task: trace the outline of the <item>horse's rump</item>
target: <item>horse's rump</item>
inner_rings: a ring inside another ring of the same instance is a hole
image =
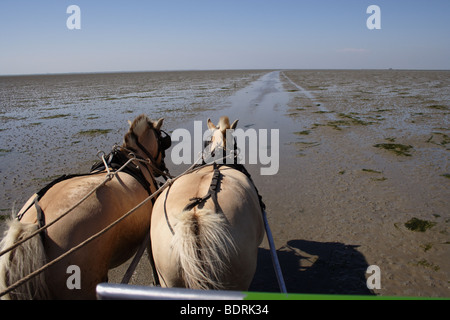
[[[229,266],[232,254],[236,251],[234,242],[230,234],[228,223],[223,214],[214,212],[213,210],[205,209],[198,210],[195,208],[190,211],[185,211],[175,218],[174,227],[174,235],[171,242],[174,254],[180,265],[180,269],[186,286],[193,289],[223,289],[229,272]]]

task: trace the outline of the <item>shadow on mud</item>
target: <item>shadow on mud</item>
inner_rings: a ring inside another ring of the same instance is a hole
[[[366,271],[369,266],[364,256],[355,249],[359,246],[333,242],[318,242],[302,240],[291,240],[277,251],[288,293],[336,294],[363,295],[373,295],[372,291],[367,288],[366,281]],[[258,264],[255,276],[249,290],[263,292],[279,292],[279,289],[269,250],[260,248],[258,254]]]

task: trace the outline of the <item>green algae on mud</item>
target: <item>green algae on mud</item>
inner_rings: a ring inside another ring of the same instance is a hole
[[[305,131],[294,132],[294,134],[299,135],[308,135],[312,132],[309,130],[303,130]]]
[[[381,148],[392,152],[396,154],[396,155],[405,156],[411,156],[411,154],[409,153],[412,148],[413,150],[413,146],[409,145],[405,145],[396,143],[383,143],[379,144],[375,144],[374,147],[379,148]]]
[[[419,266],[430,269],[436,272],[440,270],[440,266],[436,265],[432,263],[431,263],[425,259],[422,259],[416,262],[417,263],[412,263],[412,265],[417,266]]]
[[[52,119],[65,118],[71,116],[71,114],[57,114],[55,115],[45,116],[38,118],[41,119],[45,120],[48,119]]]
[[[112,131],[112,129],[91,129],[89,130],[85,130],[78,132],[79,135],[90,136],[105,135]]]
[[[413,218],[411,219],[405,223],[405,227],[410,230],[413,231],[420,232],[424,232],[429,229],[436,225],[436,223],[431,221],[423,220],[417,218]]]
[[[430,109],[441,110],[449,110],[449,107],[442,105],[431,105],[429,106],[426,107]]]

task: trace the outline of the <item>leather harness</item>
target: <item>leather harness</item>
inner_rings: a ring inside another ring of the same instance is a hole
[[[16,218],[20,221],[25,213],[26,213],[34,203],[34,205],[37,212],[37,220],[38,228],[41,228],[45,226],[45,215],[39,203],[42,198],[47,192],[47,191],[60,182],[77,177],[88,176],[103,173],[106,169],[104,162],[101,160],[93,164],[89,173],[83,174],[77,174],[63,175],[54,180],[37,192],[34,201]],[[129,159],[127,156],[126,152],[116,147],[105,158],[108,167],[115,171],[121,168]],[[134,177],[143,187],[149,195],[152,195],[151,185],[147,180],[139,167],[129,163],[122,171]],[[165,156],[165,150],[171,146],[171,138],[165,131],[161,130],[165,135],[163,138],[160,133],[157,140],[158,142],[158,151],[157,159],[160,153],[163,159]],[[153,183],[158,189],[158,185],[154,177],[164,175],[167,173],[167,169],[163,161],[155,174],[149,172]],[[150,154],[145,147],[140,144],[136,136],[135,137],[135,141],[138,146],[149,158],[152,163],[156,163],[155,159]],[[44,242],[46,230],[39,232],[42,240]],[[155,204],[156,198],[151,199],[153,205]]]
[[[213,167],[213,173],[209,189],[205,196],[201,197],[196,197],[189,199],[190,202],[184,207],[183,211],[189,211],[198,206],[204,206],[207,200],[211,198],[214,204],[215,208],[215,212],[218,214],[223,213],[222,209],[221,209],[217,199],[217,195],[220,190],[220,182],[223,176],[220,171],[220,167],[225,166],[239,171],[248,177],[256,192],[257,193],[261,209],[262,215],[266,207],[258,190],[255,184],[252,179],[250,174],[244,166],[244,165],[237,163],[237,155],[235,152],[234,163],[232,164],[218,164],[214,161],[212,165]],[[169,228],[173,236],[175,233],[170,223],[167,212],[166,205],[168,195],[170,191],[171,185],[168,189],[165,196],[164,205],[164,212],[166,221]],[[202,164],[197,165],[197,167],[204,167],[206,163],[205,163],[204,159]]]

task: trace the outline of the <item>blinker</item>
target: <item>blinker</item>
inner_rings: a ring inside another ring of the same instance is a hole
[[[169,134],[163,130],[160,131],[166,135],[164,136],[161,134],[160,139],[160,144],[162,149],[165,150],[169,149],[170,148],[172,143],[171,138]]]

